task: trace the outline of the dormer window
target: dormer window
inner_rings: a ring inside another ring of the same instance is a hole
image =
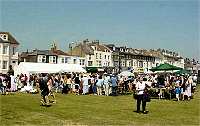
[[[8,35],[6,34],[0,34],[0,38],[5,41],[8,41]]]

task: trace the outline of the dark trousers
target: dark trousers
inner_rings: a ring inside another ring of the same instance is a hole
[[[117,95],[117,88],[119,87],[116,86],[114,87],[112,87],[112,95],[115,96]]]
[[[140,106],[142,101],[142,111],[145,111],[146,105],[146,101],[143,97],[143,95],[137,95],[137,112],[140,112]]]

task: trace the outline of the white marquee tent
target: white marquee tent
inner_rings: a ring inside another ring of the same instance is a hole
[[[21,62],[19,65],[14,68],[15,74],[16,75],[23,73],[21,74],[28,74],[26,75],[37,73],[51,73],[68,72],[74,72],[85,73],[86,71],[86,70],[82,68],[82,66],[75,64],[58,64],[42,63],[37,63],[25,62]]]

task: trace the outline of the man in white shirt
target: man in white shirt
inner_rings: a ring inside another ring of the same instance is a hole
[[[136,83],[136,87],[137,99],[137,113],[140,113],[140,105],[142,100],[142,110],[145,114],[146,112],[145,113],[146,102],[143,98],[144,91],[145,87],[145,83],[141,80],[143,80],[141,77],[140,80]]]

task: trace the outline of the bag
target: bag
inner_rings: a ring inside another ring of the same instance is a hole
[[[150,102],[151,101],[149,93],[144,93],[143,99],[147,102]]]
[[[135,93],[133,93],[133,98],[136,99],[137,99],[137,94]]]
[[[149,93],[147,96],[146,102],[150,102],[151,100]]]

